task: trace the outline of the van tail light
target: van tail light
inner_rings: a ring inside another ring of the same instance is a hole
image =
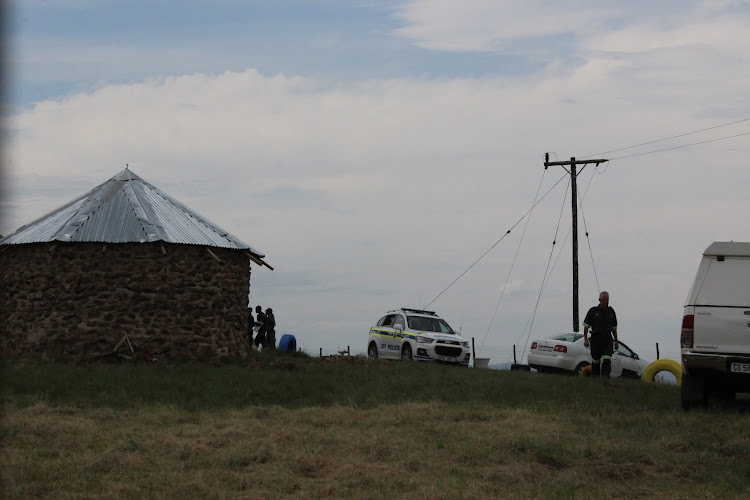
[[[531,347],[531,349],[537,349],[538,344],[536,343],[538,342],[532,342]]]
[[[681,348],[692,348],[694,341],[694,315],[685,315],[682,320],[681,341]]]
[[[557,345],[554,347],[554,351],[556,352],[567,353],[567,347],[563,345]]]

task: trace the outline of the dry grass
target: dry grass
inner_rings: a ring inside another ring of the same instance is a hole
[[[10,359],[1,364],[3,419],[0,429],[2,494],[9,498],[603,498],[750,498],[750,399],[744,396],[734,404],[685,413],[680,410],[678,388],[627,380],[614,382],[490,370],[470,370],[413,363],[369,363],[360,359],[323,361],[292,357],[259,357],[219,367],[189,364],[77,366]]]
[[[501,498],[505,497],[570,498],[658,498],[727,497],[741,493],[727,477],[707,478],[700,473],[702,457],[695,445],[672,436],[596,440],[580,427],[601,431],[612,423],[594,415],[579,420],[526,408],[460,408],[443,403],[408,403],[367,409],[341,406],[292,409],[265,407],[194,412],[162,406],[133,410],[54,408],[42,404],[25,408],[6,408],[3,430],[6,495],[10,498],[284,498]],[[734,453],[737,459],[747,461],[748,437],[736,436],[722,444],[717,453]]]

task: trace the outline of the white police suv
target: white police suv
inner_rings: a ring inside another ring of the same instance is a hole
[[[451,328],[446,321],[438,316],[435,312],[415,309],[401,308],[402,309],[388,311],[369,331],[367,352],[370,359],[378,358],[446,362],[468,366],[470,358],[470,343]]]

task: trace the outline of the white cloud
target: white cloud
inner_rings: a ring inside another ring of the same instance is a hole
[[[407,25],[396,30],[396,34],[413,40],[417,44],[428,49],[455,51],[503,51],[510,45],[516,45],[518,39],[529,39],[581,33],[615,15],[612,9],[598,7],[581,9],[578,2],[560,1],[507,0],[500,2],[489,0],[478,0],[466,2],[455,2],[448,0],[418,0],[409,2],[399,9],[398,16]]]

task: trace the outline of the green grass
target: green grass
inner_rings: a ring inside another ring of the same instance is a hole
[[[260,352],[250,359],[214,366],[187,363],[81,365],[13,359],[1,360],[3,415],[0,437],[3,449],[2,481],[8,498],[164,498],[602,498],[750,498],[750,400],[743,398],[734,403],[686,413],[680,409],[679,388],[630,380],[605,381],[572,377],[394,362],[369,362],[361,358],[320,359]]]
[[[604,402],[611,408],[624,410],[636,405],[643,409],[666,411],[673,410],[678,397],[676,387],[643,384],[639,381],[622,381],[612,386],[593,380],[570,377],[548,377],[522,372],[475,370],[449,366],[380,361],[372,363],[356,356],[327,362],[304,356],[287,356],[280,354],[259,354],[250,359],[218,366],[186,363],[168,364],[107,364],[81,365],[4,359],[0,364],[4,379],[2,398],[20,407],[43,403],[52,406],[70,406],[80,408],[136,408],[156,404],[163,404],[190,411],[272,405],[294,408],[313,406],[352,405],[363,408],[411,402],[443,402],[455,405],[479,405],[541,408],[565,406],[583,411],[595,411]]]

